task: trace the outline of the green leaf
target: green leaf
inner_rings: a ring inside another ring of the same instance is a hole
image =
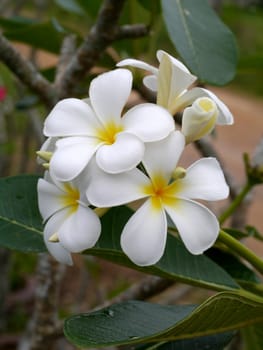
[[[228,333],[216,334],[202,337],[198,337],[190,339],[183,339],[172,342],[153,344],[142,345],[135,348],[135,350],[193,350],[199,350],[203,349],[208,350],[223,350],[227,344],[231,341],[235,333],[233,332],[226,332]]]
[[[200,81],[211,83],[217,85],[223,85],[232,80],[235,74],[237,62],[237,51],[235,39],[232,33],[219,18],[209,5],[206,0],[162,0],[162,6],[164,19],[170,38],[178,52],[192,72],[199,77]]]
[[[55,0],[55,3],[60,7],[69,12],[75,13],[75,14],[83,16],[85,15],[85,11],[83,9],[79,4],[78,1],[74,0]]]
[[[59,53],[61,47],[62,41],[67,32],[57,21],[55,18],[47,22],[30,24],[11,30],[5,31],[4,34],[9,40],[13,40],[25,43],[37,48],[42,49],[54,53]]]
[[[138,0],[138,1],[142,7],[151,12],[156,13],[160,13],[161,11],[160,1],[158,0],[153,1],[151,0]]]
[[[219,293],[198,306],[183,305],[179,306],[168,306],[136,301],[131,301],[113,305],[107,308],[87,314],[75,315],[65,320],[64,331],[67,338],[75,345],[81,347],[101,347],[141,343],[152,342],[169,341],[203,336],[237,329],[254,323],[263,321],[263,300],[252,295],[236,291]]]
[[[219,264],[226,271],[236,280],[240,282],[247,282],[260,283],[260,280],[253,270],[252,270],[244,264],[243,264],[239,258],[221,250],[213,248],[209,251],[208,251],[207,255],[214,261]]]
[[[18,176],[0,179],[0,246],[25,252],[41,252],[46,251],[42,233],[43,229],[41,217],[38,210],[36,187],[37,182],[39,177],[35,175],[21,175],[23,176]]]
[[[60,7],[69,12],[80,16],[84,16],[88,15],[95,16],[98,12],[100,5],[101,7],[101,2],[96,1],[78,0],[55,0],[56,4]]]
[[[193,255],[188,252],[180,240],[168,234],[166,248],[162,259],[156,265],[147,267],[140,267],[132,263],[122,251],[120,245],[120,235],[125,224],[133,213],[132,210],[125,207],[113,208],[102,217],[102,231],[100,239],[94,248],[85,252],[92,255],[98,256],[116,263],[122,265],[148,273],[194,285],[216,290],[235,289],[239,288],[236,282],[218,265],[204,255]]]
[[[248,235],[253,237],[261,241],[263,241],[263,234],[257,230],[254,226],[247,225],[246,227],[245,227],[248,234]]]
[[[27,27],[27,26],[35,23],[36,22],[35,20],[24,17],[19,16],[15,16],[10,18],[0,17],[0,26],[5,30],[16,30]]]
[[[262,350],[263,348],[263,322],[245,328],[242,330],[242,334],[244,343],[244,350]]]

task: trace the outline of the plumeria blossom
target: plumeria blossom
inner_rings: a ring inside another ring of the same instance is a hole
[[[115,175],[109,174],[97,169],[87,190],[87,197],[92,204],[97,206],[108,207],[126,204],[139,199],[145,198],[144,204],[134,213],[126,224],[121,235],[121,245],[123,250],[135,264],[142,266],[155,264],[163,255],[166,243],[167,231],[167,214],[176,226],[180,236],[186,247],[192,254],[200,254],[213,245],[218,236],[219,230],[219,224],[215,215],[208,208],[192,199],[211,200],[218,200],[226,198],[229,192],[223,173],[216,159],[212,158],[203,158],[197,161],[187,169],[176,168],[179,159],[185,145],[185,139],[182,133],[174,130],[166,139],[156,142],[147,144],[143,160],[143,165],[148,176],[137,168],[127,172]]]
[[[44,231],[44,240],[48,250],[58,261],[65,264],[72,265],[71,253],[80,252],[94,246],[98,239],[101,231],[101,226],[100,221],[97,215],[89,206],[85,193],[87,180],[87,176],[83,173],[71,182],[59,182],[51,178],[47,171],[44,179],[39,179],[37,187],[38,195],[38,205],[45,224]]]
[[[60,138],[56,143],[56,148],[50,162],[50,171],[53,177],[61,181],[70,181],[80,174],[87,165],[94,154],[98,166],[105,171],[111,173],[118,173],[133,169],[141,160],[144,153],[144,143],[161,140],[167,136],[175,127],[173,119],[169,113],[163,108],[154,104],[146,103],[138,105],[129,110],[121,117],[121,113],[132,89],[132,76],[129,70],[123,69],[117,69],[98,76],[91,82],[89,92],[89,100],[81,100],[74,98],[64,99],[57,104],[46,119],[44,126],[44,134],[49,137],[56,137]]]
[[[162,50],[158,50],[157,53],[157,58],[160,64],[158,69],[142,61],[134,59],[124,59],[116,65],[120,67],[127,66],[131,66],[140,68],[148,71],[152,74],[145,77],[143,81],[146,86],[153,91],[157,91],[157,104],[164,107],[173,115],[177,112],[182,110],[186,107],[191,105],[197,98],[204,97],[209,97],[216,103],[218,110],[218,114],[215,123],[221,125],[233,123],[233,117],[227,106],[214,94],[210,91],[204,88],[196,87],[189,89],[189,87],[197,80],[196,76],[192,75],[185,65],[181,62]]]

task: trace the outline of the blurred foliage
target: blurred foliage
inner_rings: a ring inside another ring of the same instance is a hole
[[[221,13],[223,20],[231,29],[234,33],[237,39],[240,52],[240,56],[237,73],[236,77],[230,86],[236,88],[244,90],[247,93],[252,94],[263,95],[263,84],[262,86],[263,75],[263,8],[259,6],[239,7],[232,5],[225,5]]]

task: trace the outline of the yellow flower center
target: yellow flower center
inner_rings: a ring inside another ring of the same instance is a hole
[[[114,143],[116,139],[117,134],[122,131],[123,131],[123,126],[121,125],[117,125],[113,120],[102,127],[98,129],[96,135],[100,141],[104,141],[106,144],[110,145]]]
[[[79,205],[80,193],[78,189],[73,187],[68,183],[66,183],[65,182],[64,187],[65,194],[61,195],[61,198],[62,204],[64,208],[66,207],[70,208],[70,214],[71,214],[77,210]]]
[[[176,205],[178,201],[176,197],[176,193],[180,190],[182,185],[177,181],[176,180],[172,182],[169,184],[165,178],[161,175],[154,175],[156,176],[152,177],[152,181],[150,185],[148,185],[144,186],[143,191],[143,192],[151,198],[152,205],[153,209],[158,210],[160,210],[163,204],[164,205],[174,206]]]
[[[215,106],[213,102],[210,98],[200,98],[199,102],[199,106],[206,112],[208,112],[216,108],[215,107]]]

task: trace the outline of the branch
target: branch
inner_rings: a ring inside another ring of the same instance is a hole
[[[58,263],[48,254],[41,254],[39,257],[38,274],[37,272],[38,283],[36,291],[36,296],[34,312],[27,335],[21,341],[18,348],[19,350],[23,349],[32,350],[39,350],[50,349],[53,341],[57,334],[57,328],[61,329],[57,314],[58,296],[59,289],[64,270],[64,267]]]
[[[147,26],[144,24],[135,24],[133,25],[124,25],[120,27],[119,28],[118,32],[116,33],[115,40],[119,40],[131,38],[139,38],[148,35],[150,30],[149,26]]]
[[[60,52],[59,61],[57,65],[55,81],[55,86],[59,86],[60,85],[60,81],[63,77],[66,68],[70,62],[75,53],[76,49],[76,36],[75,34],[71,34],[67,36],[66,36],[63,41]]]
[[[28,87],[35,93],[39,96],[48,107],[52,107],[56,101],[56,97],[55,92],[50,83],[39,73],[37,69],[18,52],[3,35],[0,34],[0,58],[13,73]]]
[[[119,31],[118,22],[125,0],[104,0],[96,22],[91,29],[89,34],[77,51],[75,55],[66,69],[62,78],[61,79],[59,88],[60,94],[60,98],[64,98],[70,96],[76,84],[82,79],[86,72],[91,69],[105,50],[116,38],[116,36]]]

